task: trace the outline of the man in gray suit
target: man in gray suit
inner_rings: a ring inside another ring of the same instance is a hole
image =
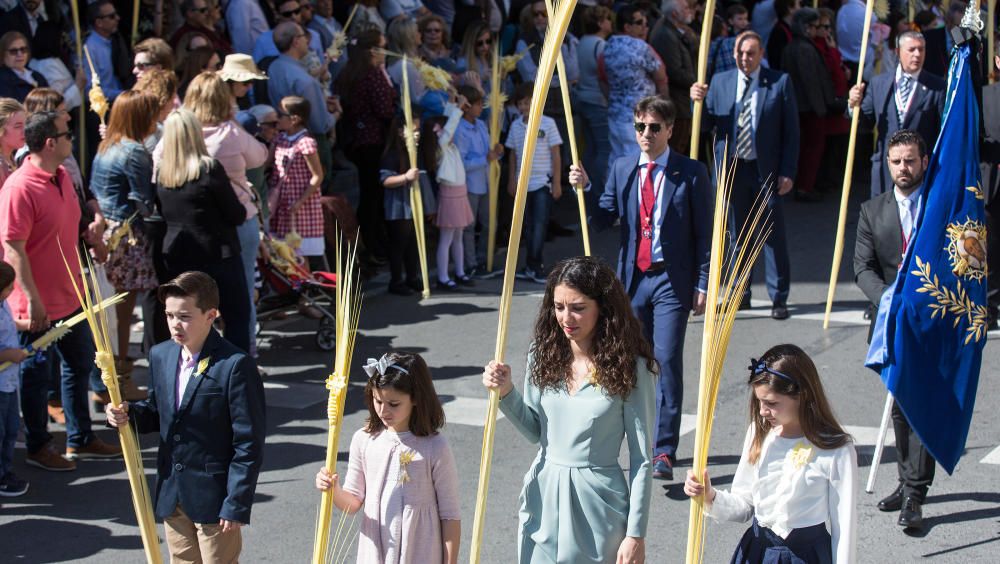
[[[895,280],[908,241],[912,240],[920,203],[924,174],[928,165],[927,147],[921,135],[914,130],[898,130],[887,142],[887,164],[893,183],[892,189],[862,204],[858,224],[854,261],[855,281],[876,308],[886,288]],[[892,410],[899,480],[896,490],[877,504],[880,511],[900,511],[898,524],[906,528],[921,529],[923,525],[921,506],[934,477],[935,461],[910,426],[903,412],[894,404]],[[872,315],[873,327],[876,316]]]

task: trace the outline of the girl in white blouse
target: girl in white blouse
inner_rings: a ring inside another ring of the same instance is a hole
[[[706,513],[715,519],[742,522],[753,521],[734,552],[731,562],[740,564],[780,562],[849,564],[856,562],[855,550],[857,529],[856,503],[857,489],[857,459],[852,439],[834,418],[814,364],[805,352],[793,344],[773,346],[760,360],[751,359],[749,384],[751,424],[746,435],[740,461],[729,493],[711,487],[707,469],[700,483],[689,469],[684,492],[691,497],[705,494]]]

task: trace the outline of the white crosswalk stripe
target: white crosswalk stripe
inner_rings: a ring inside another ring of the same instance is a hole
[[[980,461],[981,463],[988,464],[1000,465],[1000,446],[998,446],[983,458]]]

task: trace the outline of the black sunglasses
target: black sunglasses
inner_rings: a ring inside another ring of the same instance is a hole
[[[68,131],[57,133],[50,138],[54,139],[58,139],[61,137],[65,137],[70,141],[74,140],[73,133],[71,130],[66,130]]]
[[[300,14],[302,10],[302,8],[301,7],[293,10],[285,11],[279,13],[284,17],[289,18]]]
[[[102,15],[98,15],[96,19],[115,19],[119,18],[119,14],[116,12],[111,12],[113,13]]]
[[[641,134],[645,133],[647,126],[654,135],[658,134],[662,129],[663,125],[659,123],[653,123],[635,122],[634,125],[635,131]]]
[[[492,44],[492,40],[490,39],[483,39],[485,40],[480,40],[476,42],[477,46],[488,46]]]
[[[208,12],[209,8],[207,7],[203,7],[201,8],[192,8],[191,11],[194,12],[200,13],[204,13]]]
[[[648,25],[647,20],[643,19],[644,20],[640,20],[629,22],[632,24],[630,25],[646,27]]]
[[[134,67],[140,70],[145,70],[153,67],[158,66],[158,63],[148,62],[135,62]]]
[[[9,48],[7,51],[9,54],[14,55],[28,54],[29,52],[28,47],[17,47],[13,48]]]

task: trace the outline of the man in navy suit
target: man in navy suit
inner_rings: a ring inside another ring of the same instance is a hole
[[[158,297],[163,301],[172,340],[154,346],[150,352],[151,385],[148,400],[106,407],[109,425],[117,427],[131,421],[139,433],[160,432],[154,505],[156,517],[164,520],[167,544],[172,560],[188,562],[238,562],[241,547],[240,525],[248,524],[263,453],[265,434],[265,408],[262,382],[253,360],[218,334],[211,326],[218,315],[219,293],[214,280],[203,272],[185,272],[159,288]]]
[[[914,31],[908,31],[899,35],[897,40],[898,66],[872,78],[869,85],[852,86],[848,99],[850,111],[856,111],[859,106],[863,118],[874,123],[878,139],[875,151],[872,156],[871,191],[872,198],[894,188],[887,163],[886,142],[897,131],[903,129],[913,130],[920,134],[928,148],[933,148],[940,130],[947,84],[941,77],[923,70],[925,58],[926,42],[922,34]]]
[[[674,104],[664,98],[653,96],[639,100],[634,112],[636,140],[642,153],[637,157],[619,157],[612,166],[592,222],[597,230],[610,226],[616,219],[620,220],[620,244],[618,274],[632,299],[632,304],[651,341],[660,370],[656,401],[658,417],[653,476],[660,479],[672,479],[680,428],[683,391],[683,347],[689,312],[701,315],[705,307],[711,244],[712,196],[708,172],[703,164],[670,150],[668,146],[675,116]],[[586,171],[575,165],[570,172],[571,185],[588,185]]]
[[[704,129],[715,134],[715,161],[730,167],[735,159],[731,200],[730,227],[734,240],[749,217],[754,203],[765,190],[771,189],[767,202],[771,231],[764,248],[766,284],[772,304],[771,318],[782,320],[788,318],[787,301],[790,289],[790,265],[781,197],[791,190],[796,172],[800,137],[798,112],[794,89],[787,74],[760,66],[764,51],[761,38],[756,32],[748,31],[737,36],[734,53],[738,68],[713,75],[710,86],[700,82],[692,86],[690,95],[693,100],[704,100]],[[749,285],[739,308],[746,309],[750,307]]]

